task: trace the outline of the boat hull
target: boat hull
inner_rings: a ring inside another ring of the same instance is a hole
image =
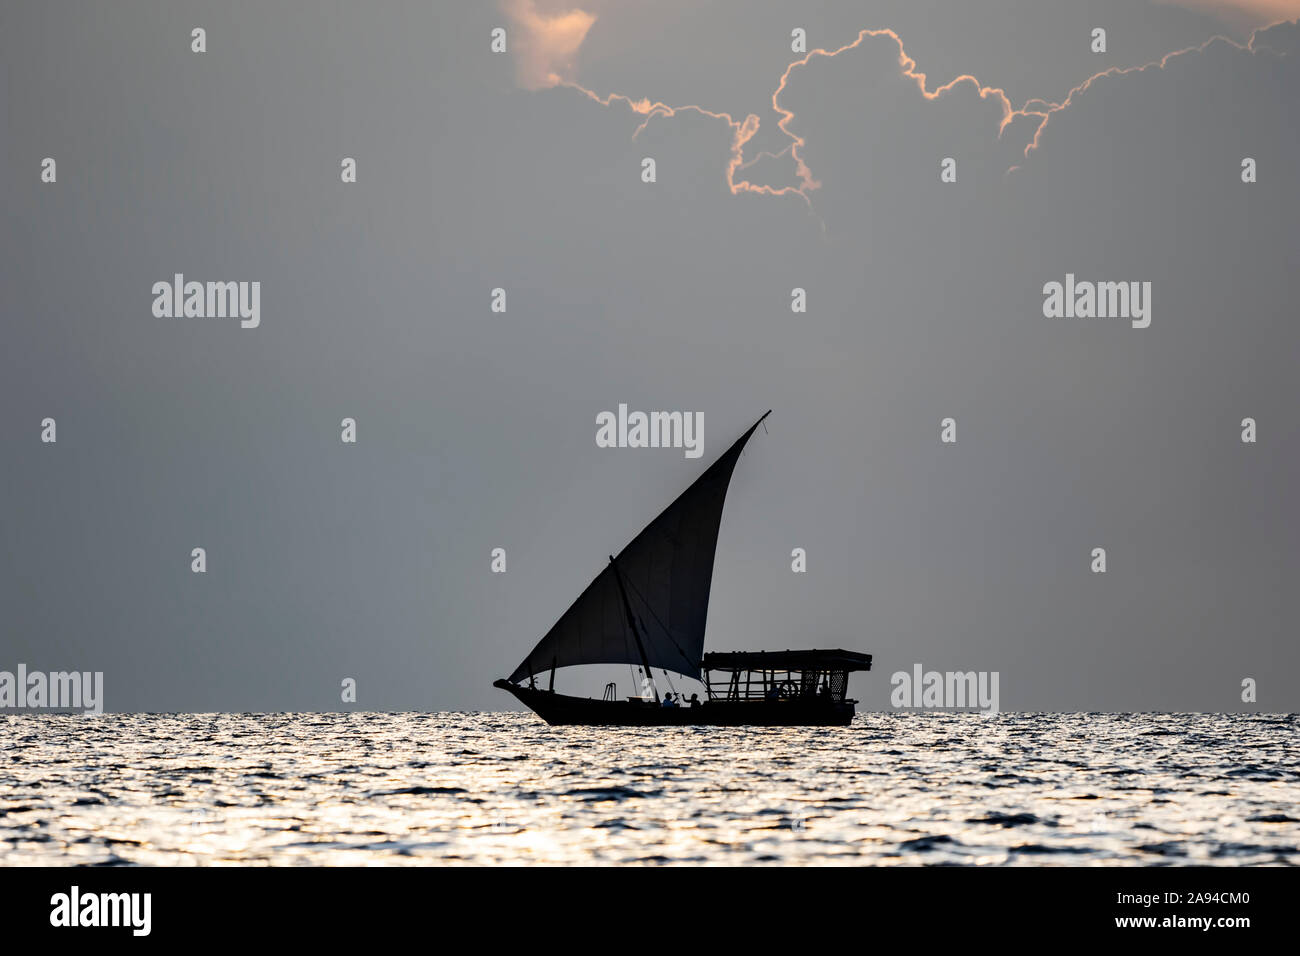
[[[854,715],[854,702],[813,698],[785,700],[710,700],[691,706],[666,707],[652,702],[637,700],[601,700],[568,696],[549,691],[512,684],[499,679],[494,686],[508,691],[550,725],[629,726],[849,726]]]

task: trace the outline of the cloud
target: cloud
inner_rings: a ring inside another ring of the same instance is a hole
[[[1255,31],[1244,45],[1220,36],[1144,66],[1111,69],[1088,78],[1059,103],[1033,98],[1016,110],[1003,90],[964,74],[941,84],[932,83],[905,49],[902,38],[892,29],[862,30],[853,41],[834,49],[816,49],[785,67],[771,96],[780,146],[756,148],[761,119],[753,113],[741,119],[697,105],[676,106],[617,93],[601,95],[572,81],[560,81],[606,107],[618,105],[644,117],[632,136],[640,137],[652,123],[677,119],[687,114],[722,122],[729,128],[730,150],[723,173],[731,195],[798,196],[825,221],[828,214],[850,230],[865,227],[864,209],[906,216],[898,185],[934,181],[940,157],[958,158],[961,182],[991,183],[1032,160],[1046,132],[1060,126],[1082,96],[1123,77],[1130,84],[1208,50],[1220,53],[1213,67],[1200,70],[1180,88],[1208,102],[1227,84],[1252,83],[1258,72],[1241,59],[1260,54],[1284,56],[1295,47],[1296,24],[1285,22]],[[1076,159],[1094,156],[1088,148],[1081,148]],[[829,195],[818,196],[829,181]],[[1131,84],[1119,96],[1131,95]]]
[[[790,152],[796,164],[803,191],[817,190],[821,185],[803,156],[807,141],[797,130],[806,126],[788,100],[794,100],[803,114],[819,107],[816,95],[806,95],[802,100],[788,94],[788,89],[798,74],[812,70],[815,74],[840,67],[833,82],[856,91],[863,111],[887,122],[898,112],[897,101],[912,98],[917,105],[944,100],[944,105],[957,104],[955,109],[938,109],[934,112],[950,119],[962,114],[983,112],[996,120],[997,132],[1010,123],[1013,113],[1010,102],[999,88],[985,86],[970,75],[963,75],[930,90],[926,75],[917,71],[917,62],[908,56],[901,39],[893,30],[863,30],[853,42],[832,51],[817,49],[789,66],[772,96],[772,107],[780,116],[780,130],[794,140]],[[812,83],[826,82],[826,78],[820,77]]]
[[[657,118],[671,119],[681,114],[693,114],[724,122],[731,130],[731,148],[725,171],[726,188],[734,195],[745,193],[775,197],[796,196],[811,205],[812,194],[823,186],[804,156],[808,144],[800,131],[806,114],[820,107],[816,93],[803,102],[798,95],[809,87],[826,82],[824,71],[837,69],[837,82],[860,92],[864,99],[872,96],[899,97],[936,105],[930,113],[940,126],[979,125],[979,136],[990,141],[967,153],[970,169],[975,167],[974,155],[991,145],[994,152],[1010,154],[999,142],[1024,144],[1034,129],[1025,127],[1024,119],[1040,121],[1045,112],[1015,111],[1002,89],[983,85],[974,76],[962,75],[932,89],[925,73],[918,70],[895,30],[862,30],[852,42],[832,50],[818,48],[786,66],[770,99],[784,146],[776,150],[756,149],[747,156],[746,147],[756,138],[761,126],[761,117],[751,113],[741,119],[696,105],[676,106],[617,93],[602,96],[576,82],[552,77],[545,85],[566,85],[604,106],[618,104],[646,117],[634,134],[639,136]],[[941,134],[956,140],[950,129]],[[913,160],[907,156],[900,161],[909,165]]]
[[[594,14],[575,8],[550,13],[539,11],[537,0],[502,0],[501,7],[511,24],[510,43],[516,62],[516,81],[522,88],[535,90],[553,86],[573,78],[576,56],[596,18]]]
[[[1138,117],[1130,134],[1153,138],[1156,132],[1167,132],[1166,145],[1180,138],[1194,137],[1202,149],[1184,154],[1179,160],[1184,165],[1203,153],[1209,143],[1218,142],[1226,128],[1239,135],[1244,127],[1263,127],[1253,133],[1254,139],[1281,132],[1272,121],[1273,110],[1253,113],[1242,105],[1279,107],[1285,112],[1288,98],[1275,103],[1274,76],[1285,84],[1287,76],[1295,77],[1294,53],[1300,48],[1300,27],[1294,22],[1282,22],[1253,32],[1244,45],[1219,35],[1198,46],[1168,54],[1156,62],[1130,68],[1116,68],[1097,73],[1073,89],[1061,104],[1048,104],[1042,122],[1024,153],[1029,160],[1066,117],[1078,123],[1079,101],[1096,113],[1099,98],[1113,117]],[[1195,124],[1169,124],[1171,129],[1161,130],[1161,109],[1167,118],[1176,96],[1183,103],[1196,104],[1208,114]],[[1087,154],[1082,144],[1078,144],[1064,155]],[[1149,106],[1145,113],[1138,113],[1138,103]],[[1137,104],[1131,100],[1136,94],[1142,94]],[[1295,89],[1286,84],[1278,89]]]
[[[1182,6],[1212,14],[1239,28],[1248,29],[1267,25],[1300,16],[1300,0],[1155,0],[1159,3]]]

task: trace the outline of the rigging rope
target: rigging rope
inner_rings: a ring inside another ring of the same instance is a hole
[[[677,642],[671,632],[658,616],[653,607],[642,594],[631,579],[624,575],[622,580],[628,584],[641,600],[643,604],[649,611],[680,655],[692,669],[698,667],[698,662],[692,662]]]

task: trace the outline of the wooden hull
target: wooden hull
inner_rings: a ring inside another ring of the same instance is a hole
[[[515,685],[499,679],[493,686],[509,691],[550,725],[656,726],[849,726],[854,715],[854,702],[826,700],[814,698],[786,700],[705,701],[695,706],[664,707],[655,703],[636,700],[600,700],[562,695],[555,692]]]

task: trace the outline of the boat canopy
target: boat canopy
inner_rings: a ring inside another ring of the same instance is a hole
[[[614,556],[509,677],[515,684],[547,670],[573,665],[626,663],[671,671],[699,679],[716,545],[724,502],[736,461],[766,413],[618,554]]]
[[[712,652],[704,655],[702,667],[706,670],[760,671],[772,670],[791,671],[869,671],[872,663],[872,655],[838,649],[810,649],[802,650],[736,652]]]

